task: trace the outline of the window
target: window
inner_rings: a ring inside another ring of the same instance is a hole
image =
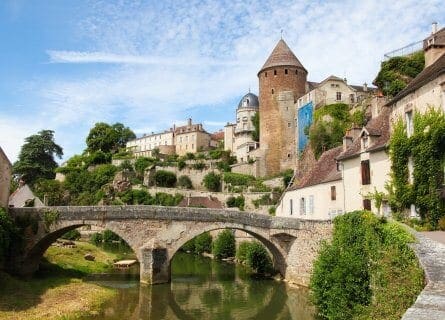
[[[288,122],[287,125],[289,129],[291,126],[291,122]]]
[[[336,200],[336,186],[331,186],[331,200],[334,201]]]
[[[363,206],[364,210],[369,210],[370,212],[371,208],[371,200],[369,199],[364,199],[363,202]]]
[[[267,72],[265,72],[265,77],[267,77]]]
[[[288,72],[288,69],[285,69],[285,73],[287,76]]]
[[[242,118],[243,122],[247,122],[248,119],[247,116],[245,116]]]
[[[413,112],[411,111],[409,111],[405,113],[406,125],[407,136],[410,137],[413,133]]]
[[[296,68],[295,72],[296,76],[298,74],[298,70]]]
[[[274,76],[278,75],[277,74],[277,70],[274,70]]]
[[[289,201],[290,211],[290,215],[294,214],[293,213],[293,199],[290,199]]]
[[[354,94],[350,94],[350,102],[353,103],[354,103],[355,97],[354,99]]]
[[[273,95],[274,93],[274,89],[272,87],[271,92]]]
[[[311,195],[309,197],[309,207],[307,211],[310,213],[308,214],[313,214],[314,212],[314,197],[315,196]]]
[[[305,199],[303,196],[300,200],[300,215],[303,215],[307,212],[305,212],[306,210]]]
[[[371,183],[370,178],[370,165],[369,160],[363,160],[365,161],[361,161],[361,171],[362,185],[368,185]]]
[[[369,140],[368,136],[364,135],[362,138],[362,149],[367,149],[369,146]]]
[[[291,158],[291,154],[289,152],[287,155],[288,158]]]
[[[342,99],[342,93],[340,92],[336,92],[336,100],[339,101]]]
[[[192,144],[192,149],[194,149],[194,144]]]

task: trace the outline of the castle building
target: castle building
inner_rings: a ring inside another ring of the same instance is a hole
[[[252,152],[258,148],[258,142],[253,140],[252,135],[255,129],[252,119],[258,111],[259,105],[258,97],[254,94],[249,92],[240,100],[236,112],[236,123],[232,124],[228,123],[224,129],[224,149],[232,152],[236,156],[238,163],[248,162],[252,157]]]
[[[174,133],[173,128],[169,130],[164,132],[158,133],[153,133],[148,135],[144,134],[142,137],[131,140],[127,142],[126,147],[128,151],[132,152],[135,157],[151,157],[153,149],[158,149],[160,153],[165,154],[174,154],[175,150],[174,141]]]
[[[266,176],[275,175],[289,168],[294,168],[296,155],[295,146],[295,110],[294,105],[297,100],[306,93],[307,77],[307,71],[288,46],[285,41],[281,39],[273,50],[263,66],[258,73],[259,84],[260,141],[261,167],[261,175]]]
[[[209,133],[204,130],[202,124],[193,124],[191,118],[189,118],[186,125],[175,128],[175,138],[176,154],[181,156],[187,153],[195,153],[202,150],[206,150],[210,148],[211,142],[211,138]]]

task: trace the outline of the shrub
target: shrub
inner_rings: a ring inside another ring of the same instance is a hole
[[[229,184],[233,186],[246,186],[250,184],[251,182],[255,181],[255,177],[254,177],[250,175],[241,174],[239,173],[225,172],[223,178],[224,182]]]
[[[283,179],[283,184],[285,188],[288,187],[288,186],[291,181],[293,177],[294,173],[292,169],[288,169],[282,173]]]
[[[195,252],[195,239],[190,239],[192,240],[187,241],[181,248],[182,251],[187,252],[191,252],[191,253]]]
[[[75,241],[75,240],[79,240],[81,236],[80,232],[76,229],[74,229],[65,233],[61,238],[63,239]]]
[[[154,178],[156,186],[165,187],[166,187],[170,188],[175,186],[176,182],[176,175],[172,172],[163,170],[159,170],[154,174]]]
[[[242,241],[239,245],[236,252],[236,256],[237,260],[241,263],[246,263],[247,256],[247,252],[249,248],[251,242],[249,241]]]
[[[369,212],[363,211],[358,211],[336,217],[334,221],[334,229],[332,243],[323,245],[314,264],[310,283],[312,299],[318,309],[319,315],[328,319],[400,319],[404,312],[412,303],[417,295],[423,289],[423,273],[414,254],[407,244],[413,239],[405,230],[395,223],[389,223],[384,219],[379,219]]]
[[[116,234],[110,230],[106,229],[103,233],[103,242],[109,243],[110,242],[117,241],[121,241],[121,238]]]
[[[178,163],[178,168],[179,170],[183,170],[186,166],[186,162],[183,160],[179,160]]]
[[[192,153],[189,152],[185,154],[185,158],[188,160],[193,160],[195,159],[195,155]]]
[[[236,247],[235,242],[235,238],[233,233],[232,230],[226,229],[225,230],[218,234],[217,239],[213,242],[213,246],[212,251],[216,259],[222,259],[235,256]]]
[[[194,252],[197,254],[201,254],[205,252],[210,253],[212,250],[212,237],[209,232],[205,232],[194,239]]]
[[[445,217],[441,217],[438,222],[438,226],[440,230],[445,231]]]
[[[272,207],[270,207],[268,211],[269,213],[269,215],[274,216],[275,216],[276,212],[276,207],[274,206]]]
[[[192,165],[193,169],[197,170],[201,170],[205,169],[206,166],[205,163],[201,162],[197,162]]]
[[[2,265],[3,261],[5,261],[11,250],[11,248],[15,241],[18,237],[18,230],[15,225],[13,221],[3,208],[0,207],[0,266]]]
[[[183,175],[178,178],[177,186],[181,188],[190,189],[192,189],[193,188],[191,179],[186,175]]]
[[[204,176],[203,180],[203,184],[209,191],[213,191],[216,192],[220,191],[221,185],[221,176],[213,172],[211,172]]]
[[[90,238],[90,242],[92,242],[92,243],[97,245],[98,244],[102,242],[103,241],[103,237],[102,233],[97,232],[93,234],[92,234]]]
[[[246,257],[246,261],[247,265],[251,268],[257,273],[262,274],[271,272],[273,268],[272,265],[272,261],[266,248],[260,243],[256,241],[250,243],[247,249],[245,257]]]
[[[245,198],[241,195],[237,197],[234,197],[232,196],[227,199],[226,203],[228,207],[237,207],[241,210],[244,210],[245,200]]]

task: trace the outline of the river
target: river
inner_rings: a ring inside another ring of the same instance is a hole
[[[199,256],[178,252],[172,260],[172,283],[150,286],[142,285],[135,279],[130,277],[126,280],[112,281],[94,281],[100,285],[113,287],[118,290],[117,296],[106,303],[99,314],[81,319],[164,319],[168,320],[173,319],[254,319],[261,320],[286,319],[313,320],[313,311],[308,302],[308,293],[306,289],[292,287],[283,282],[252,277],[244,266],[222,262]]]

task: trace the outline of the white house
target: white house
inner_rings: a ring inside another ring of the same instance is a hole
[[[337,169],[335,158],[344,150],[341,146],[323,153],[311,171],[303,177],[299,183],[289,188],[284,194],[276,209],[276,216],[292,217],[313,220],[329,220],[344,212],[344,206],[345,196],[343,190],[343,184],[341,174]]]

